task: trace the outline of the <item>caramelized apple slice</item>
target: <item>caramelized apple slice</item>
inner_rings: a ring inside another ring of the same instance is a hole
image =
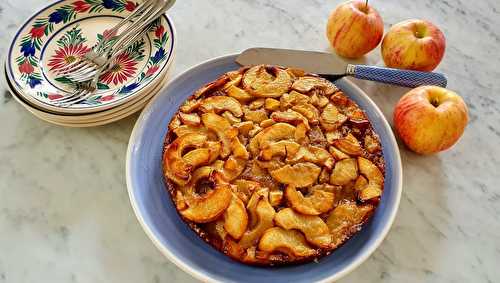
[[[304,123],[300,123],[302,124],[297,125],[294,137],[297,142],[301,144],[307,144],[309,143],[309,139],[307,135],[309,128],[309,126]]]
[[[320,118],[321,125],[325,130],[330,131],[334,130],[340,127],[347,119],[347,117],[339,112],[338,109],[332,104],[330,103],[324,108]]]
[[[357,159],[349,158],[348,159],[344,159],[335,163],[334,169],[330,177],[330,183],[334,185],[344,185],[357,178],[358,174],[358,168],[356,160]]]
[[[254,110],[258,109],[263,107],[265,103],[265,98],[259,98],[251,102],[248,106],[249,109]]]
[[[244,108],[244,119],[248,121],[251,121],[258,124],[267,119],[268,119],[268,117],[267,113],[264,109],[252,110],[248,109],[250,108]]]
[[[300,232],[293,230],[286,230],[282,228],[278,227],[274,227],[267,230],[262,236],[259,242],[259,249],[263,251],[269,252],[273,252],[277,251],[282,252],[294,257],[309,257],[317,254],[317,252],[309,246],[305,240],[304,236]]]
[[[286,139],[293,139],[295,132],[295,127],[286,123],[277,123],[263,130],[253,137],[249,144],[248,148],[255,157],[259,152],[259,148],[264,148],[268,147],[271,143]]]
[[[249,136],[248,135],[251,129],[252,131],[253,126],[253,122],[249,121],[245,121],[232,125],[238,129],[239,133],[245,136]]]
[[[282,203],[283,197],[283,191],[278,189],[274,189],[276,190],[271,190],[269,193],[269,200],[270,204],[274,207],[278,206]]]
[[[255,98],[250,94],[244,90],[240,88],[233,85],[231,86],[230,86],[226,89],[226,93],[227,93],[229,97],[235,98],[237,100],[241,102],[246,102],[250,101]]]
[[[318,179],[318,182],[321,184],[328,183],[330,178],[330,174],[328,169],[327,168],[323,168]]]
[[[312,124],[317,124],[319,120],[319,111],[312,104],[306,103],[304,104],[298,104],[293,106],[292,109],[293,110],[301,114],[308,119],[308,122]]]
[[[245,159],[237,158],[233,156],[235,155],[231,155],[224,163],[223,169],[222,173],[225,180],[229,182],[235,179],[239,176],[240,176],[244,169],[245,169],[246,161]]]
[[[277,111],[280,107],[280,102],[278,100],[271,98],[266,98],[265,100],[265,104],[264,106],[266,110],[273,111]]]
[[[382,174],[378,167],[369,160],[362,157],[358,157],[358,164],[360,173],[365,176],[368,180],[368,185],[364,187],[361,191],[358,196],[360,200],[364,201],[375,198],[381,196],[384,179]]]
[[[259,123],[259,126],[263,128],[266,128],[275,124],[276,122],[272,119],[266,119]]]
[[[329,144],[333,144],[336,140],[341,139],[343,137],[342,133],[338,128],[337,130],[331,131],[329,131],[325,133],[326,139]]]
[[[271,144],[260,152],[259,157],[263,160],[270,160],[274,157],[291,157],[295,156],[301,146],[297,143],[292,141],[284,140],[282,140]]]
[[[315,246],[319,247],[328,248],[332,240],[330,236],[328,227],[319,216],[304,215],[296,212],[290,208],[286,208],[281,210],[275,215],[274,220],[277,225],[283,228],[288,230],[295,229],[300,230],[305,236],[307,241]]]
[[[281,168],[271,171],[270,174],[274,179],[281,183],[298,187],[306,187],[311,185],[317,180],[321,170],[321,168],[316,165],[312,163],[307,162],[305,163],[299,163],[292,166],[291,165],[287,165]]]
[[[302,104],[308,103],[310,101],[310,97],[301,93],[294,91],[289,92],[291,93],[286,93],[281,96],[280,101],[280,105],[282,110],[284,110],[292,107],[293,105]]]
[[[292,158],[287,158],[286,162],[291,163],[306,162],[310,162],[326,167],[331,170],[332,166],[333,168],[334,161],[330,153],[326,150],[322,148],[314,146],[301,146],[300,148]]]
[[[224,214],[224,228],[227,232],[232,237],[237,240],[241,238],[246,230],[248,223],[248,217],[246,209],[242,201],[235,195],[233,195],[231,202]]]
[[[379,152],[381,150],[381,146],[378,140],[371,134],[366,134],[364,140],[364,145],[368,152],[373,153]]]
[[[349,133],[345,138],[333,141],[333,145],[335,146],[343,152],[351,156],[357,156],[362,155],[363,152],[358,140],[351,134]]]
[[[230,204],[232,197],[232,192],[229,185],[225,184],[218,185],[212,190],[199,197],[193,198],[188,201],[189,205],[187,209],[180,211],[181,215],[187,219],[194,222],[199,223],[204,223],[209,222],[214,220],[224,213]]]
[[[231,150],[231,142],[233,138],[235,138],[238,132],[236,128],[232,127],[228,121],[224,118],[214,113],[204,113],[201,118],[203,123],[207,129],[214,131],[217,135],[222,143],[221,157],[224,158],[230,154]]]
[[[307,118],[303,115],[293,110],[289,109],[288,110],[281,112],[273,112],[271,115],[271,119],[272,119],[277,122],[283,122],[291,124],[295,126],[299,125],[299,124],[303,123],[306,125],[307,129],[311,129],[310,128]]]
[[[243,113],[241,105],[237,100],[231,97],[227,96],[213,96],[203,99],[200,103],[200,110],[204,112],[215,112],[217,113],[225,111],[229,111],[236,117],[242,117]]]
[[[292,88],[297,91],[304,93],[306,93],[314,89],[318,89],[322,91],[326,95],[330,95],[338,91],[338,89],[335,85],[328,81],[322,78],[318,77],[305,76],[301,77],[293,83]]]
[[[346,154],[335,147],[334,146],[330,146],[329,149],[329,151],[332,155],[337,161],[340,160],[349,158],[349,155]]]
[[[181,112],[179,112],[179,118],[183,124],[195,126],[199,126],[201,123],[200,117],[195,113],[188,114]]]
[[[356,180],[354,184],[354,188],[356,191],[360,191],[364,189],[368,184],[368,180],[362,175],[359,175]]]
[[[182,123],[181,122],[179,118],[179,115],[176,114],[172,119],[169,124],[168,126],[169,130],[174,131],[180,127]]]
[[[238,138],[233,138],[231,142],[231,147],[232,155],[236,158],[247,160],[249,159],[249,154],[244,145],[242,144],[241,143]]]
[[[196,185],[197,187],[199,181],[203,179],[207,179],[209,178],[211,173],[215,170],[212,166],[202,166],[193,171],[192,176],[189,182],[184,186],[179,186],[178,188],[180,192],[182,192],[184,199],[186,199],[192,197],[196,197]]]
[[[259,184],[258,188],[255,189],[246,205],[247,211],[249,214],[250,220],[249,218],[250,223],[249,227],[255,227],[259,221],[259,217],[257,212],[256,209],[258,202],[262,199],[267,199],[269,194],[269,189],[266,187],[261,187]]]
[[[253,124],[253,128],[248,132],[248,136],[250,137],[254,137],[255,136],[262,131],[262,129],[259,125]]]
[[[246,204],[249,200],[254,191],[255,191],[260,188],[260,184],[257,182],[249,180],[242,179],[238,179],[233,182],[236,186],[237,194],[240,199]]]
[[[326,97],[322,95],[321,95],[316,94],[316,93],[311,96],[311,104],[319,108],[324,108],[329,103],[329,99]]]
[[[374,212],[375,207],[371,205],[367,205],[359,206],[354,202],[347,201],[343,201],[331,212],[327,219],[326,223],[332,235],[334,241],[333,245],[337,246],[343,242],[351,235],[361,228],[360,224],[362,224],[369,215]]]
[[[182,157],[184,161],[195,168],[203,165],[207,165],[213,162],[219,155],[221,148],[220,142],[207,142],[207,147],[195,149],[187,153]]]
[[[288,91],[292,83],[291,76],[286,71],[273,66],[258,65],[251,68],[243,75],[243,81],[242,79],[243,86],[249,93],[257,97],[279,97]]]
[[[177,137],[180,137],[186,134],[197,134],[208,135],[207,129],[205,127],[199,126],[182,125],[173,130]]]
[[[185,113],[189,113],[193,111],[199,107],[200,101],[201,100],[193,99],[187,99],[180,108],[181,111]]]
[[[187,134],[177,138],[170,144],[166,148],[164,152],[163,160],[164,166],[164,174],[170,179],[174,182],[179,185],[185,185],[189,180],[191,172],[194,168],[183,159],[181,155],[186,148],[195,147],[200,147],[207,141],[207,136],[199,134]]]
[[[256,164],[260,167],[266,169],[270,171],[278,169],[284,166],[286,164],[278,158],[274,158],[268,161],[255,160]]]
[[[238,71],[234,71],[228,72],[225,74],[229,77],[230,81],[225,84],[223,88],[223,90],[227,90],[230,86],[237,86],[241,83],[242,77],[243,76],[241,71],[239,69]]]
[[[231,125],[233,125],[241,122],[241,118],[238,118],[233,115],[230,111],[225,111],[220,115],[230,122]]]
[[[295,68],[287,68],[286,71],[295,79],[296,79],[305,75],[306,73],[303,69]]]
[[[252,246],[256,244],[259,239],[266,230],[274,226],[273,219],[275,215],[275,210],[270,204],[268,200],[268,193],[266,190],[264,194],[256,197],[257,201],[252,201],[252,198],[247,205],[247,208],[251,216],[250,220],[252,223],[256,223],[255,226],[251,226],[251,230],[245,232],[241,239],[239,243],[242,248],[247,248]],[[253,193],[256,194],[257,192]]]
[[[223,87],[230,79],[228,76],[224,75],[219,78],[215,81],[209,83],[204,86],[196,91],[193,95],[196,99],[204,95],[212,92]]]
[[[291,206],[295,210],[301,213],[308,215],[319,215],[332,209],[334,202],[334,193],[319,189],[312,189],[309,195],[305,197],[296,188],[292,186],[288,186],[285,191],[285,195]]]

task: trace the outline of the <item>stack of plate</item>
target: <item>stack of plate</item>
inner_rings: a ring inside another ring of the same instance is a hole
[[[37,117],[54,124],[73,127],[86,127],[106,124],[123,118],[143,108],[146,104],[165,84],[168,69],[173,59],[175,30],[171,21],[165,14],[151,25],[148,32],[141,39],[125,50],[118,58],[115,66],[101,76],[97,91],[88,99],[68,107],[61,107],[53,100],[70,94],[75,89],[71,83],[55,74],[58,69],[62,68],[87,52],[97,41],[101,40],[105,29],[111,27],[134,10],[137,4],[129,1],[62,0],[42,9],[25,22],[15,35],[9,48],[5,62],[5,75],[6,83],[16,101]]]

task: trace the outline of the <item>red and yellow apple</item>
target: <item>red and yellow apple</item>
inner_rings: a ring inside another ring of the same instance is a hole
[[[380,43],[383,35],[383,22],[378,12],[364,1],[350,1],[341,4],[330,14],[327,25],[327,37],[332,47],[338,55],[349,58],[358,58],[372,50]]]
[[[382,56],[386,66],[394,68],[415,70],[424,71],[431,71],[437,67],[444,55],[446,45],[444,36],[440,29],[433,24],[425,20],[411,19],[399,23],[391,27],[383,39],[381,48]]]
[[[468,112],[466,104],[461,97],[454,92],[438,86],[423,86],[414,89],[405,94],[396,105],[394,113],[394,124],[398,134],[406,145],[412,150],[421,154],[429,154],[438,152],[447,149],[457,142],[463,133],[468,121]]]

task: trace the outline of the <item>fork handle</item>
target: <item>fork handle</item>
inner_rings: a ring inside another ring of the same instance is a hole
[[[146,28],[159,17],[169,8],[176,2],[173,0],[159,0],[154,8],[157,8],[156,12],[150,15],[139,24],[134,27],[129,31],[134,35],[131,37],[126,37],[122,38],[115,43],[112,49],[119,51],[125,49],[127,46],[136,41],[137,38],[141,38],[137,36],[142,34],[145,28]],[[109,56],[113,56],[110,53]]]
[[[136,22],[141,22],[152,10],[156,8],[159,0],[146,0],[136,8],[134,12],[133,12],[123,19],[117,24],[107,31],[112,35],[108,38],[103,38],[103,40],[98,42],[93,48],[93,51],[96,53],[94,57],[98,57],[112,49],[120,39],[125,38],[132,34],[130,29],[125,29],[119,34],[117,34],[120,28],[126,24],[130,22],[132,25]]]

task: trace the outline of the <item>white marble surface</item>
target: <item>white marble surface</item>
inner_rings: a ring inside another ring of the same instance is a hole
[[[39,120],[26,111],[11,98],[4,86],[0,86],[0,282],[18,283],[27,282],[191,282],[196,281],[168,261],[155,249],[140,227],[130,207],[125,185],[124,166],[127,141],[137,116],[106,126],[88,129],[72,129],[55,126]],[[438,70],[447,74],[450,88],[464,96],[470,110],[470,123],[461,141],[449,151],[429,157],[418,156],[401,147],[404,170],[404,189],[398,216],[390,233],[379,249],[360,267],[341,282],[500,282],[499,264],[500,260],[500,151],[498,145],[500,141],[500,70],[500,2],[493,0],[472,1],[458,0],[389,1],[373,0],[372,4],[382,13],[386,28],[402,20],[415,17],[426,18],[441,27],[447,39],[446,55]],[[199,62],[216,56],[237,52],[252,46],[267,46],[319,50],[329,48],[324,33],[327,14],[339,1],[308,1],[235,0],[199,1],[179,0],[170,13],[177,27],[179,41],[175,65],[172,71],[176,74]],[[42,0],[0,0],[0,55],[4,55],[11,36],[26,17],[47,3]],[[361,87],[373,98],[390,119],[394,104],[405,90],[369,82],[360,82]],[[367,58],[368,62],[380,64],[379,50],[374,50]]]

